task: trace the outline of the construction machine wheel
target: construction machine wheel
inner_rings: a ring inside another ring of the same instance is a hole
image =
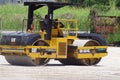
[[[40,58],[32,59],[32,58],[28,56],[24,56],[12,55],[5,55],[5,58],[8,62],[9,63],[13,65],[17,65],[28,66],[33,66],[46,65],[49,61],[49,59],[47,58]],[[39,40],[38,40],[34,42],[33,45],[38,46],[48,46],[48,45],[45,41]]]
[[[41,58],[37,59],[33,60],[33,61],[38,63],[38,65],[46,65],[49,61],[51,59],[45,58]],[[46,42],[40,39],[36,41],[32,44],[35,46],[48,46],[50,45]],[[36,62],[36,60],[37,60],[37,61]]]
[[[48,63],[50,59],[47,58],[43,59],[42,58],[40,59],[31,60],[37,65],[35,66],[40,65],[47,65],[47,63]]]
[[[76,65],[77,64],[76,59],[72,58],[68,58],[66,59],[58,59],[60,60],[58,61],[64,65]]]
[[[102,58],[86,58],[82,59],[77,59],[78,66],[79,65],[83,64],[81,65],[88,65],[86,66],[91,65],[95,65],[99,63],[101,59]],[[83,42],[82,46],[100,46],[100,43],[94,40],[90,40],[88,41],[84,40],[81,42]],[[94,50],[91,50],[91,54],[95,55],[93,54],[94,52]],[[76,42],[73,44],[76,45]],[[77,46],[79,46],[78,43]],[[79,43],[80,43],[80,42],[79,41]]]
[[[100,43],[100,45],[106,46],[107,44],[105,39],[102,35],[94,33],[79,33],[78,36],[79,39],[91,39],[96,41]]]
[[[16,56],[18,55],[14,56],[13,55],[9,56],[11,55],[6,55],[5,58],[8,62],[9,63],[12,65],[16,65],[27,66],[34,66],[43,65],[47,64],[49,60],[47,59],[31,59],[30,57],[26,56]]]
[[[81,63],[78,63],[78,65],[82,64],[83,65],[89,66],[90,65],[95,65],[99,63],[101,59],[102,58],[83,58],[85,59],[81,59],[77,61]]]
[[[62,64],[67,65],[88,65],[86,66],[91,65],[95,65],[99,63],[101,59],[102,58],[86,58],[80,59],[72,58],[68,58],[66,59],[61,59],[59,60]],[[87,46],[99,46],[100,44],[100,43],[94,40],[75,40],[73,43],[74,46],[84,46],[82,47]],[[94,51],[95,50],[91,50],[91,55]],[[93,53],[93,55],[94,55],[94,54]]]
[[[102,58],[92,58],[78,59],[73,58],[69,58],[67,59],[61,59],[59,60],[62,64],[67,65],[84,65],[88,66],[91,65],[95,65],[99,63],[101,59]]]

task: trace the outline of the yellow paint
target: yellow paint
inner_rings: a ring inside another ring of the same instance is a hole
[[[57,37],[58,35],[58,29],[52,29],[52,37]]]
[[[106,54],[108,53],[93,53],[95,54],[89,53],[85,53],[83,54],[78,54],[77,53],[76,58],[80,59],[83,58],[100,58],[108,55]]]
[[[42,55],[38,53],[30,53],[27,55],[34,59],[37,58],[56,58],[56,54],[54,53],[50,54],[46,54]]]

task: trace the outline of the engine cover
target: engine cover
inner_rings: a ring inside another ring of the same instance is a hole
[[[1,41],[1,45],[19,45],[23,46],[28,45],[32,45],[35,40],[36,42],[36,40],[41,38],[41,36],[37,33],[31,33],[17,32],[13,32],[15,33],[4,34],[2,37]]]

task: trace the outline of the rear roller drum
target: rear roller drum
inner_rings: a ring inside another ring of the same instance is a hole
[[[8,62],[9,63],[13,65],[17,65],[28,66],[33,66],[46,65],[49,61],[49,59],[47,58],[40,58],[32,59],[32,58],[28,56],[24,56],[12,55],[5,55],[5,57]],[[38,40],[34,42],[33,45],[36,46],[47,46],[49,45],[45,42],[41,40]]]
[[[7,55],[9,56],[6,55],[5,57],[9,64],[10,62],[11,65],[15,65],[28,66],[33,66],[46,65],[49,61],[49,59],[31,59],[30,57],[26,56],[20,56],[14,55],[16,56],[11,55],[13,56]]]
[[[37,65],[35,66],[40,65],[46,65],[49,61],[49,59],[34,59],[36,60],[31,60]]]

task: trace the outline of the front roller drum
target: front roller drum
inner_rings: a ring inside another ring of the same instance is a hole
[[[101,59],[102,58],[84,58],[80,59],[72,58],[69,58],[65,59],[61,59],[59,60],[62,64],[67,65],[95,65],[99,63]],[[98,41],[92,40],[75,40],[73,43],[74,46],[84,46],[82,47],[87,46],[100,46],[100,43],[96,42]],[[91,53],[92,55],[92,51],[91,49]],[[68,50],[70,50],[69,48]],[[75,51],[75,50],[74,49],[74,51]],[[69,53],[68,52],[68,54],[69,54]],[[74,53],[73,52],[73,54],[74,54]]]
[[[91,65],[95,65],[99,63],[101,59],[102,58],[86,58],[82,59],[77,59],[77,65],[84,65],[88,66]]]
[[[77,59],[77,65],[82,65],[80,64],[84,65],[88,65],[86,66],[91,65],[95,65],[99,63],[101,59],[102,58],[84,58],[82,59]],[[94,40],[78,40],[74,41],[73,45],[76,46],[84,46],[82,47],[89,46],[100,46],[100,43]],[[91,50],[91,55],[94,51],[95,50]]]
[[[91,65],[95,65],[99,63],[101,59],[102,58],[92,58],[78,59],[72,58],[69,58],[65,59],[59,59],[60,62],[65,65],[84,65],[88,66]]]

